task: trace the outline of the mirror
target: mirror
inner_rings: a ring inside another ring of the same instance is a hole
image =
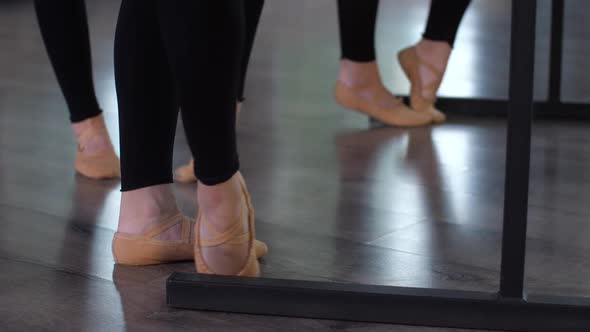
[[[268,0],[264,6],[248,69],[244,101],[237,125],[241,169],[248,184],[256,214],[256,236],[267,243],[270,251],[261,261],[262,277],[286,279],[493,292],[498,290],[501,252],[506,144],[506,117],[496,114],[508,91],[510,16],[510,0],[473,1],[462,20],[439,94],[439,106],[448,116],[446,123],[409,128],[385,126],[334,101],[334,84],[339,75],[340,43],[336,0]],[[194,272],[193,262],[137,267],[114,265],[110,242],[117,227],[120,204],[120,183],[117,179],[94,181],[73,172],[77,141],[68,125],[67,106],[46,53],[30,1],[0,1],[0,197],[0,259],[3,264],[0,283],[5,286],[7,315],[45,310],[48,316],[67,317],[68,324],[82,330],[91,326],[101,330],[166,328],[171,321],[206,328],[232,328],[246,324],[259,324],[257,318],[219,319],[204,313],[179,314],[164,308],[165,280],[173,271]],[[526,286],[531,291],[560,295],[590,296],[589,225],[588,152],[586,135],[588,115],[575,111],[562,116],[567,120],[541,117],[534,125],[531,161]],[[407,95],[411,86],[397,61],[396,51],[418,41],[428,19],[429,0],[381,0],[374,39],[381,82],[396,95]],[[95,91],[115,152],[119,154],[118,110],[113,65],[113,41],[120,1],[87,1]],[[566,1],[561,96],[564,103],[580,105],[589,102],[587,46],[590,32],[584,24],[590,10],[588,1]],[[535,99],[545,101],[549,87],[551,1],[538,1]],[[180,209],[187,216],[196,217],[194,182],[172,186]],[[192,156],[180,121],[175,139],[174,168],[184,165]],[[269,326],[280,326],[284,319],[268,319]],[[12,320],[9,328],[34,323]],[[50,320],[39,317],[40,325]]]

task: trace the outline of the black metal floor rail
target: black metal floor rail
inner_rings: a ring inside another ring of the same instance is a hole
[[[499,291],[494,293],[382,286],[258,278],[216,276],[184,273],[174,273],[167,281],[167,297],[168,305],[176,308],[297,317],[463,328],[512,331],[541,332],[590,331],[590,298],[562,297],[526,294],[524,288],[524,277],[531,132],[533,108],[533,84],[536,0],[513,0],[512,5],[512,15],[508,128],[502,257]],[[551,84],[550,89],[559,89],[558,85]],[[552,66],[559,60],[552,56]],[[555,0],[561,4],[563,17],[563,0]],[[553,90],[549,95],[555,97],[557,92]]]

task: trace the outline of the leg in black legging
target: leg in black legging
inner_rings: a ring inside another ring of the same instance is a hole
[[[118,231],[129,234],[144,234],[154,227],[167,227],[169,220],[174,222],[163,236],[168,240],[176,241],[165,246],[151,247],[151,253],[140,250],[146,243],[134,244],[129,240],[113,242],[113,249],[119,262],[126,255],[139,264],[187,259],[186,246],[178,247],[179,252],[172,248],[180,242],[187,244],[190,252],[196,247],[194,258],[200,273],[242,274],[252,276],[258,275],[259,271],[254,249],[251,206],[240,174],[235,135],[235,107],[244,37],[244,14],[242,1],[228,0],[123,0],[116,35],[115,67],[121,120],[122,186],[121,205]],[[192,243],[186,227],[192,227],[185,218],[180,218],[170,186],[171,158],[176,116],[176,100],[180,105],[189,145],[193,154],[200,159],[195,171],[200,182],[197,191],[199,215],[195,236],[200,242]]]
[[[264,0],[244,0],[245,24],[245,38],[244,51],[242,57],[241,63],[240,78],[238,82],[238,102],[242,102],[244,99],[244,92],[246,76],[249,62],[260,18],[264,4]]]
[[[241,110],[241,104],[245,99],[244,95],[246,76],[249,65],[249,61],[255,38],[259,21],[264,5],[264,0],[244,0],[245,22],[245,41],[244,50],[241,61],[240,73],[237,92],[238,100],[237,98],[238,105],[237,110]],[[190,162],[177,168],[175,172],[175,178],[177,182],[186,183],[194,182],[197,180],[194,173],[194,159],[191,158]]]
[[[348,59],[359,62],[366,62],[375,60],[375,52],[374,37],[379,0],[368,0],[364,1],[352,0],[338,0],[338,10],[342,57]],[[423,37],[427,39],[439,41],[447,41],[452,47],[461,20],[471,0],[432,0],[426,29],[424,33]]]
[[[445,0],[431,0],[430,10],[426,28],[423,38],[435,41],[445,41],[452,47],[453,47],[457,31],[465,12],[471,1],[472,0],[455,0],[451,1]]]
[[[126,191],[158,184],[170,183],[172,179],[171,175],[174,137],[178,111],[172,76],[168,66],[168,59],[160,35],[160,30],[152,1],[138,1],[122,1],[115,37],[115,74],[119,111],[119,127],[120,135],[122,191]]]
[[[84,0],[35,0],[35,7],[44,42],[63,94],[66,100],[70,113],[71,122],[78,122],[101,114],[95,94],[92,77],[91,58],[87,20]]]
[[[183,122],[192,155],[199,159],[195,166],[195,174],[201,183],[212,185],[224,182],[234,175],[239,168],[235,133],[236,105],[240,67],[244,45],[244,6],[242,1],[177,0],[172,2],[163,0],[157,0],[157,10],[164,43],[167,49],[178,88]],[[195,15],[185,13],[200,13]]]
[[[348,59],[357,62],[368,62],[376,60],[374,39],[375,37],[375,27],[379,0],[338,0],[338,8],[339,26],[341,46],[341,58]]]
[[[200,157],[194,172],[202,183],[212,185],[228,180],[239,168],[235,136],[235,106],[240,65],[239,61],[243,45],[243,7],[232,1],[191,1],[187,0],[167,1],[123,0],[117,29],[115,52],[117,90],[119,101],[123,191],[154,185],[171,182],[172,152],[176,115],[174,85],[176,90],[191,153]],[[170,83],[171,76],[174,84]]]
[[[94,179],[119,177],[119,161],[112,146],[97,100],[93,84],[91,62],[91,55],[87,19],[84,0],[34,0],[35,8],[45,46],[69,110],[72,127],[78,143],[74,165],[77,172]]]

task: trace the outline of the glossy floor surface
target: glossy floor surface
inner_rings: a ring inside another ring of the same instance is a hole
[[[247,99],[239,124],[239,142],[244,174],[250,186],[256,211],[258,236],[269,244],[270,252],[263,262],[263,276],[281,278],[494,291],[498,284],[504,178],[505,119],[451,116],[447,124],[419,129],[369,128],[366,118],[337,106],[331,95],[339,57],[335,0],[269,0],[264,12],[248,78]],[[165,304],[164,280],[173,271],[195,271],[191,263],[139,268],[115,267],[109,246],[117,222],[120,194],[118,181],[91,181],[73,173],[75,142],[67,122],[66,108],[41,42],[30,1],[0,1],[0,325],[2,330],[151,331],[195,329],[204,330],[284,331],[336,330],[353,331],[451,331],[455,330],[170,310]],[[590,296],[590,123],[566,122],[535,122],[533,142],[526,288],[546,293]],[[503,98],[507,93],[509,1],[474,1],[464,21],[441,94],[449,96]],[[382,0],[377,37],[382,74],[387,85],[401,94],[409,88],[394,60],[396,50],[418,40],[427,12],[428,0]],[[112,45],[119,0],[88,1],[97,93],[115,143],[118,139],[112,60]],[[590,42],[590,5],[587,1],[567,0],[563,99],[590,102]],[[547,85],[548,1],[540,1],[536,96],[543,99]],[[179,203],[186,214],[194,214],[194,185],[175,185]],[[191,157],[179,125],[174,164],[179,165]]]

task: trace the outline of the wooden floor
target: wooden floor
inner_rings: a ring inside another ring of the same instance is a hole
[[[498,287],[498,280],[504,181],[505,119],[451,116],[447,124],[422,129],[369,128],[366,118],[337,106],[331,95],[339,54],[334,0],[268,0],[253,56],[247,88],[247,102],[239,124],[239,139],[243,170],[256,205],[258,236],[269,243],[270,251],[263,264],[264,277],[492,291]],[[362,331],[453,331],[457,330],[195,312],[169,309],[165,304],[164,280],[174,271],[195,271],[192,263],[136,268],[114,266],[109,244],[117,223],[120,182],[114,181],[95,182],[73,174],[75,143],[67,122],[67,111],[43,48],[30,1],[0,1],[0,325],[2,330],[143,331],[184,330],[302,331],[325,330]],[[537,122],[534,127],[526,281],[527,289],[546,293],[590,296],[590,124],[577,122]],[[464,22],[441,94],[449,96],[501,98],[507,96],[509,1],[475,1]],[[418,40],[428,8],[427,0],[382,1],[377,38],[383,78],[395,92],[407,92],[408,86],[393,58],[396,50]],[[118,139],[112,60],[112,43],[119,0],[88,0],[97,93],[115,143]],[[590,101],[590,48],[589,1],[567,0],[563,95],[566,100]],[[548,1],[540,1],[536,97],[545,97],[547,72]],[[195,214],[192,202],[194,185],[176,185],[177,198],[185,213]],[[179,128],[174,164],[179,165],[190,157],[185,140]]]

